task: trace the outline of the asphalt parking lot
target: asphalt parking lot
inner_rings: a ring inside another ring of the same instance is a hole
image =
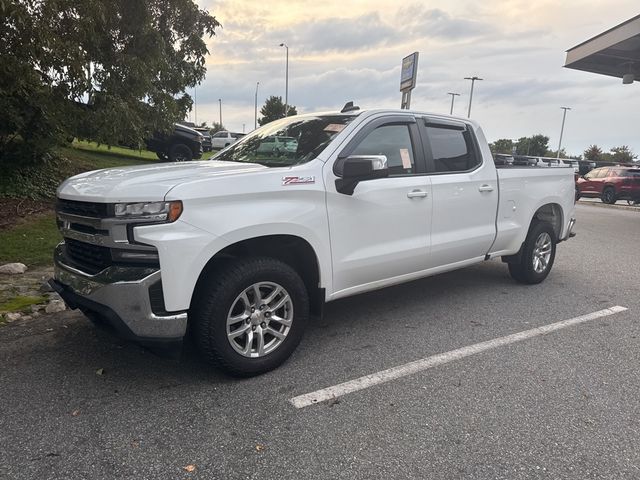
[[[329,304],[324,319],[311,326],[295,355],[281,368],[259,378],[233,380],[205,367],[189,352],[181,359],[162,358],[93,328],[79,313],[68,312],[0,329],[0,478],[58,478],[355,479],[460,478],[495,479],[546,478],[640,478],[640,263],[638,259],[640,212],[578,205],[577,237],[559,246],[554,269],[543,285],[522,287],[511,280],[504,265],[498,261]],[[414,361],[615,307],[628,309],[475,353],[300,409],[290,403],[293,398]]]

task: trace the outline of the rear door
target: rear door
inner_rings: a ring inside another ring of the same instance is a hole
[[[430,175],[433,201],[430,266],[436,267],[482,257],[487,253],[495,238],[498,200],[498,188],[496,171],[491,158],[484,160],[472,129],[462,122],[425,117],[419,121],[423,133],[428,171]]]

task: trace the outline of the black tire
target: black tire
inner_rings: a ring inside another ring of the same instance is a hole
[[[207,361],[234,376],[245,377],[254,376],[270,371],[285,362],[299,344],[307,324],[309,315],[309,299],[305,284],[296,271],[286,264],[276,259],[265,257],[255,257],[230,261],[214,273],[203,279],[199,285],[190,312],[190,318],[193,323],[194,338],[199,351]],[[258,282],[275,282],[287,291],[293,306],[293,318],[287,335],[277,348],[261,357],[249,358],[236,351],[227,337],[227,316],[241,293]]]
[[[609,186],[604,189],[601,198],[602,202],[606,204],[615,204],[617,200],[617,196],[613,187]]]
[[[508,263],[509,272],[513,279],[520,283],[529,284],[537,284],[543,281],[548,275],[553,265],[555,258],[557,239],[552,225],[548,222],[534,220],[530,228],[520,253],[518,261]],[[546,234],[550,240],[551,244],[550,256],[545,267],[542,271],[538,271],[534,268],[536,243]]]
[[[168,156],[163,152],[156,152],[158,159],[164,162],[168,161]]]
[[[175,144],[170,147],[169,152],[169,160],[173,162],[178,162],[191,161],[193,157],[193,153],[187,145],[183,144]]]

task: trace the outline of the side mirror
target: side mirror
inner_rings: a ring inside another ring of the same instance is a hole
[[[335,173],[341,177],[335,180],[336,188],[338,192],[348,195],[352,195],[358,183],[363,181],[387,177],[389,173],[387,165],[387,157],[384,155],[352,155],[343,159],[339,159],[335,167]]]

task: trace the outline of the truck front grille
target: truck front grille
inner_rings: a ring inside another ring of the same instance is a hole
[[[56,210],[60,213],[64,213],[86,217],[101,218],[105,218],[109,216],[109,204],[103,203],[86,202],[58,199],[57,201]]]
[[[65,237],[66,253],[73,264],[83,271],[91,274],[95,274],[112,265],[112,259],[110,249],[106,247],[90,244]]]

